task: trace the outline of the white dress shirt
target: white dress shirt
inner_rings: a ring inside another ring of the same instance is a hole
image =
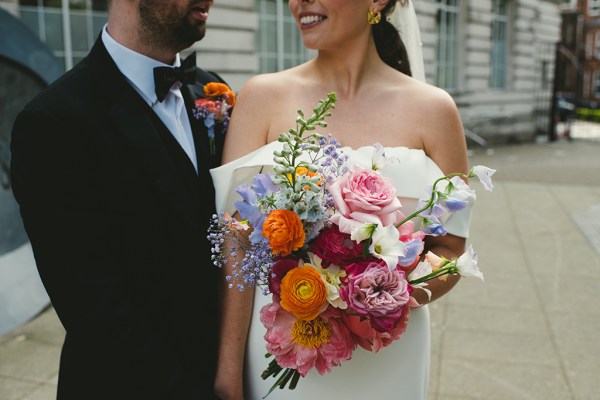
[[[191,161],[197,172],[197,161],[192,131],[183,97],[180,90],[181,83],[177,82],[173,85],[163,102],[159,102],[155,90],[153,68],[161,66],[170,66],[129,49],[116,41],[109,35],[106,24],[102,33],[102,41],[120,71],[132,86],[153,110],[176,139]],[[180,58],[178,53],[172,67],[180,66]]]

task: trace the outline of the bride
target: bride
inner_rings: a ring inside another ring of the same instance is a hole
[[[245,168],[272,159],[273,146],[268,146],[295,123],[297,109],[308,111],[329,92],[336,92],[338,100],[323,134],[331,133],[343,145],[351,163],[369,163],[372,155],[371,145],[378,142],[401,161],[382,171],[394,182],[405,213],[416,206],[416,200],[436,178],[451,172],[468,172],[466,146],[462,126],[455,103],[447,93],[412,77],[407,52],[419,54],[418,31],[409,33],[406,48],[390,20],[410,12],[401,29],[417,22],[412,7],[393,0],[289,0],[289,6],[298,26],[305,46],[319,52],[315,58],[297,67],[277,73],[254,76],[241,91],[228,131],[223,158],[225,165],[212,172],[222,209],[227,209],[236,186],[258,171]],[[311,372],[301,380],[295,390],[278,390],[269,396],[274,399],[334,398],[353,399],[375,398],[418,400],[426,400],[430,348],[428,303],[445,294],[456,284],[458,277],[452,276],[445,281],[430,281],[431,298],[418,288],[412,293],[421,306],[413,310],[407,330],[401,338],[376,354],[358,348],[350,359],[324,376]],[[259,310],[269,300],[259,291],[224,290],[222,296],[222,319],[220,352],[215,391],[223,399],[259,399],[267,393],[273,381],[263,381],[260,375],[269,362],[265,358],[264,329],[259,319]],[[424,253],[430,250],[447,258],[456,257],[463,253],[468,232],[469,210],[454,215],[444,224],[449,234],[442,237],[428,237]],[[422,64],[416,59],[414,71],[422,77]],[[399,13],[392,12],[396,6],[402,9]]]

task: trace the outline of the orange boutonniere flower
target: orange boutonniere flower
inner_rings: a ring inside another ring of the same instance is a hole
[[[210,148],[211,154],[215,155],[215,126],[217,123],[221,124],[221,133],[224,134],[227,129],[229,121],[229,111],[235,104],[236,99],[235,94],[226,84],[217,82],[211,82],[204,85],[204,98],[195,99],[195,106],[193,113],[196,119],[202,119],[207,130],[210,143]]]
[[[234,106],[236,101],[235,94],[226,84],[215,82],[210,82],[204,86],[204,93],[206,98],[219,99],[224,100],[229,106]]]

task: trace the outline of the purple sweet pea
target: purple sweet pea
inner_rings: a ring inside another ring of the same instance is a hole
[[[405,242],[406,248],[406,253],[404,256],[400,256],[398,260],[398,264],[402,267],[406,267],[411,265],[415,263],[415,259],[421,254],[424,248],[423,240],[419,237],[418,237],[408,242]]]

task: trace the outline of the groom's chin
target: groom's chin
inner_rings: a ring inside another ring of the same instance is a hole
[[[188,48],[205,37],[206,31],[206,25],[204,21],[195,21],[195,24],[190,24],[181,30],[177,35],[177,42],[180,42],[178,47],[182,50]]]

